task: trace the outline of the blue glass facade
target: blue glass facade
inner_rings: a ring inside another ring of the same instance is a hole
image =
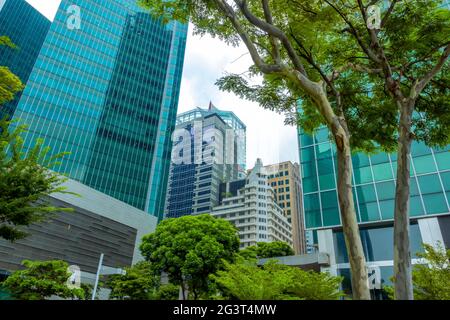
[[[53,153],[70,152],[58,170],[72,178],[129,204],[162,218],[170,162],[171,134],[175,125],[187,32],[187,26],[172,22],[164,25],[137,6],[134,0],[119,1],[63,0],[53,22],[14,117],[30,126],[24,145],[29,146],[36,137],[43,137]],[[70,9],[74,5],[79,6],[80,28],[69,28],[73,13]]]
[[[233,113],[211,108],[207,110],[198,108],[177,116],[177,132],[182,134],[174,143],[173,158],[183,159],[182,163],[172,162],[170,174],[166,204],[166,218],[174,218],[194,214],[211,213],[213,207],[219,205],[220,193],[220,186],[222,182],[234,180],[240,178],[240,167],[237,163],[240,158],[245,157],[245,144],[242,149],[242,133],[245,138],[245,125]],[[197,154],[200,150],[202,155],[202,161],[196,161]],[[232,139],[226,139],[228,131],[234,132]],[[233,158],[233,163],[225,163],[221,160]],[[239,137],[238,133],[239,130],[243,131]],[[190,155],[186,153],[190,147]]]
[[[0,36],[8,36],[18,48],[14,49],[4,46],[0,46],[0,66],[6,66],[16,75],[21,79],[22,83],[26,84],[51,24],[51,22],[24,0],[2,0],[0,3]],[[18,93],[14,100],[0,107],[0,118],[6,117],[11,118],[20,99],[22,93]]]
[[[321,128],[312,137],[299,129],[299,141],[306,228],[315,229],[339,226],[341,225],[336,186],[337,173],[336,150],[335,145],[330,141],[327,128]],[[357,153],[352,156],[353,168],[353,190],[358,222],[365,223],[388,221],[393,219],[395,191],[395,183],[397,167],[395,153],[391,154],[382,153],[371,155]],[[411,201],[410,216],[415,217],[422,217],[432,215],[449,214],[450,182],[450,145],[444,148],[430,148],[421,143],[414,142],[412,147],[411,180]]]
[[[204,109],[198,108],[182,113],[177,116],[177,124],[183,123],[204,117],[208,115],[217,114],[230,128],[234,130],[236,137],[236,162],[238,166],[239,174],[240,179],[246,177],[246,125],[231,111],[220,110],[211,103],[208,109]]]

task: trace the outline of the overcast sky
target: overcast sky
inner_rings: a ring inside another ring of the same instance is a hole
[[[192,26],[190,26],[188,37],[178,113],[198,107],[207,108],[211,100],[218,109],[233,111],[247,126],[247,167],[252,168],[257,158],[261,158],[264,164],[270,164],[290,160],[298,163],[298,152],[296,132],[295,127],[285,126],[283,116],[261,108],[256,104],[240,99],[233,94],[219,91],[213,83],[226,72],[240,73],[248,69],[251,63],[249,56],[244,48],[234,48],[228,46],[219,40],[207,36],[201,37],[192,35]],[[60,0],[26,0],[52,21],[57,10]]]

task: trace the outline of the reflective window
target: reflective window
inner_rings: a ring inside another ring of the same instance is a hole
[[[320,227],[321,225],[321,219],[320,208],[319,197],[317,193],[315,194],[309,194],[304,196],[305,217],[306,227],[309,228]]]
[[[317,160],[318,168],[320,189],[325,190],[332,189],[336,187],[335,182],[335,177],[333,167],[333,163],[331,158],[327,158],[329,159]]]
[[[450,169],[450,153],[449,151],[445,151],[440,153],[435,153],[436,162],[437,162],[439,170],[446,170]]]
[[[420,156],[413,158],[414,166],[415,166],[416,174],[422,174],[436,172],[436,167],[433,158],[434,157],[430,154],[431,155],[426,155]]]
[[[447,204],[445,200],[444,194],[445,193],[441,192],[439,193],[429,194],[423,195],[423,198],[427,214],[431,214],[444,213],[448,212],[448,209]]]
[[[336,191],[332,191],[328,192],[323,192],[321,193],[321,197],[323,212],[324,226],[328,226],[339,225],[340,223],[338,204],[338,201]]]
[[[393,179],[392,170],[391,172],[391,167],[390,163],[384,163],[382,164],[377,164],[372,166],[372,168],[374,176],[375,181],[381,181],[386,180]]]
[[[425,194],[438,192],[442,191],[441,185],[437,174],[433,174],[431,175],[427,175],[418,177],[419,185],[422,193]]]
[[[393,260],[393,226],[388,227],[376,228],[366,228],[360,230],[362,244],[367,261],[374,261]],[[334,239],[335,251],[337,263],[348,263],[348,259],[343,232],[339,231],[334,233]],[[422,241],[418,224],[410,224],[410,247],[412,258],[417,258],[416,253],[423,251],[421,243]]]
[[[370,166],[365,167],[355,168],[354,171],[355,180],[356,184],[362,184],[366,183],[371,182],[373,181],[372,172]]]
[[[424,211],[421,199],[420,200],[420,196],[411,196],[410,199],[410,216],[419,216],[424,214]]]
[[[387,182],[377,183],[376,186],[377,191],[379,200],[395,199],[395,185],[394,181],[389,181]]]

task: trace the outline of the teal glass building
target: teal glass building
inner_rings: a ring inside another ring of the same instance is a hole
[[[300,154],[304,199],[306,228],[314,229],[337,226],[341,225],[337,195],[336,183],[337,175],[336,147],[329,139],[327,128],[322,128],[313,136],[306,135],[300,128],[299,133]],[[354,199],[357,209],[357,220],[362,224],[392,220],[393,218],[395,191],[395,181],[397,168],[396,159],[396,153],[392,154],[381,153],[369,156],[358,152],[352,156],[353,170],[353,186]],[[450,146],[441,149],[437,148],[430,148],[421,143],[414,142],[412,148],[411,179],[411,217],[418,217],[443,214],[449,213],[450,183]]]
[[[300,150],[301,176],[303,187],[303,203],[306,229],[310,236],[309,248],[330,254],[330,266],[327,270],[334,274],[344,276],[343,289],[349,292],[351,287],[349,262],[342,229],[337,191],[337,171],[336,148],[329,136],[328,128],[321,128],[312,136],[307,134],[299,127],[298,136]],[[381,153],[370,155],[357,153],[352,156],[353,170],[353,194],[363,247],[369,268],[375,268],[379,274],[382,285],[390,285],[393,272],[393,222],[396,170],[397,172],[396,153],[391,154]],[[422,251],[422,242],[436,246],[439,242],[446,247],[450,248],[450,145],[443,148],[430,148],[421,143],[414,142],[412,148],[410,214],[411,218],[410,231],[410,247],[413,264],[419,263],[416,254]],[[378,290],[378,295],[383,291]]]
[[[13,73],[19,77],[22,83],[26,84],[51,24],[51,22],[24,0],[0,0],[0,36],[8,36],[18,48],[14,49],[4,46],[0,46],[0,66],[7,66]],[[0,119],[5,117],[11,118],[20,99],[22,93],[18,93],[14,100],[4,105],[0,106]]]
[[[162,219],[170,161],[171,137],[175,125],[187,34],[187,25],[171,22],[166,26],[136,5],[136,0],[77,0],[73,1],[63,0],[52,24],[13,118],[30,126],[24,144],[29,147],[37,137],[44,138],[52,153],[69,152],[58,171],[93,188],[156,216]]]

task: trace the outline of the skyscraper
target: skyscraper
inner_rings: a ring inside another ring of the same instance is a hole
[[[213,208],[211,215],[215,217],[230,221],[238,230],[241,248],[255,245],[259,242],[267,242],[282,241],[287,243],[291,246],[293,245],[292,236],[292,227],[290,222],[284,213],[282,208],[277,203],[277,195],[274,191],[269,182],[267,169],[264,167],[261,159],[257,159],[255,166],[250,172],[246,178],[221,184],[221,190],[220,205]]]
[[[56,15],[14,116],[30,126],[24,145],[29,146],[36,137],[43,137],[53,153],[70,152],[58,170],[72,178],[162,219],[170,159],[171,134],[174,129],[177,109],[187,32],[187,26],[172,21],[166,25],[150,16],[148,12],[138,7],[135,0],[77,0],[73,1],[63,0]]]
[[[303,254],[307,253],[303,212],[303,207],[301,201],[301,185],[299,164],[288,161],[281,163],[265,166],[264,168],[267,174],[268,181],[275,192],[275,200],[283,210],[284,215],[288,220],[292,227],[293,247],[296,254]]]
[[[210,213],[213,207],[219,204],[220,192],[220,186],[222,182],[239,179],[242,166],[237,163],[239,159],[245,158],[245,149],[242,145],[245,141],[245,125],[234,114],[214,108],[204,109],[197,108],[181,114],[177,118],[176,132],[172,160],[166,205],[166,217],[171,218],[194,214]],[[226,122],[222,116],[239,124],[239,128],[231,126],[233,122]]]
[[[51,24],[51,22],[24,0],[0,0],[0,36],[8,36],[18,48],[14,49],[4,46],[0,46],[0,66],[6,66],[16,75],[21,79],[22,83],[26,84]],[[0,107],[0,119],[6,116],[8,118],[12,117],[22,93],[18,93],[14,100]]]
[[[209,109],[194,108],[196,109],[182,113],[177,116],[177,125],[185,122],[190,120],[206,116],[210,114],[214,113],[220,116],[223,121],[231,128],[232,128],[235,134],[235,143],[236,161],[238,172],[239,177],[242,178],[246,176],[246,125],[231,111],[221,110],[216,107],[211,101],[208,108]]]
[[[305,219],[306,229],[313,231],[314,242],[321,252],[327,252],[330,256],[330,272],[349,278],[349,264],[342,230],[336,185],[337,177],[336,146],[330,141],[328,130],[324,128],[319,129],[312,137],[299,128],[299,143]],[[361,153],[357,153],[352,156],[353,168],[353,193],[363,246],[368,266],[376,269],[385,284],[390,284],[390,278],[393,274],[393,222],[396,169],[396,153],[391,154],[381,153],[369,156]],[[410,213],[411,219],[410,234],[412,261],[418,263],[416,253],[422,251],[421,244],[425,243],[435,246],[438,241],[450,248],[450,145],[444,148],[430,148],[421,143],[414,142],[412,147]]]

